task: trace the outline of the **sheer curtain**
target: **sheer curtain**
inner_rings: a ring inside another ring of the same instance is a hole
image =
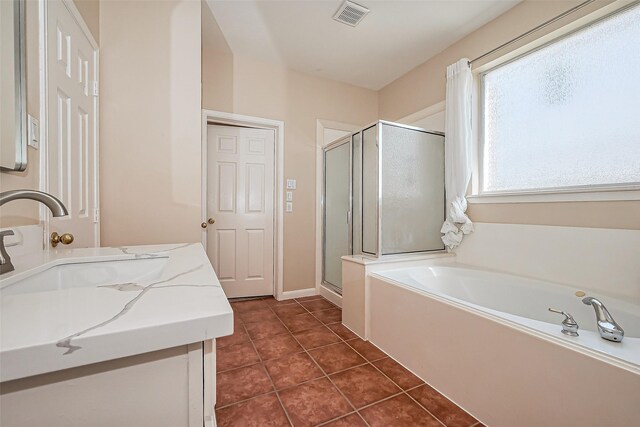
[[[467,208],[466,191],[471,175],[471,141],[472,137],[471,133],[472,89],[473,80],[468,58],[464,58],[447,67],[445,126],[445,184],[447,204],[447,217],[441,229],[443,235],[442,240],[449,249],[453,249],[459,245],[465,235],[473,232],[473,225],[466,213]]]

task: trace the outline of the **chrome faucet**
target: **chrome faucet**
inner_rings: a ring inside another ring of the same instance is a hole
[[[602,338],[611,341],[618,342],[622,341],[624,334],[624,330],[619,326],[601,301],[593,297],[585,297],[582,301],[585,305],[590,305],[594,308],[596,316],[598,330]]]
[[[0,206],[14,200],[26,199],[38,201],[48,207],[51,212],[53,217],[59,217],[68,215],[68,211],[62,202],[55,197],[47,193],[33,190],[12,190],[0,193]],[[14,270],[14,266],[11,262],[11,259],[6,250],[3,237],[15,234],[11,229],[0,232],[0,275]]]
[[[579,327],[572,315],[568,313],[558,309],[548,308],[549,311],[556,313],[561,314],[566,317],[562,322],[562,328],[561,332],[565,335],[575,337],[579,336],[578,331]]]

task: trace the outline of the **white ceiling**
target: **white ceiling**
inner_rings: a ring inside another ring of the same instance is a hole
[[[286,1],[262,0],[252,1],[206,0],[230,48],[233,53],[282,64],[296,70],[376,90],[381,88],[517,4],[521,0],[421,0],[405,1],[355,0],[358,3],[372,10],[357,27],[351,27],[331,19],[343,0],[304,0]]]

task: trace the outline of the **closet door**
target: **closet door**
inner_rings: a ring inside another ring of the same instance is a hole
[[[351,254],[351,146],[350,138],[324,149],[324,193],[323,201],[324,229],[323,254],[323,283],[341,294],[342,287],[342,256]]]

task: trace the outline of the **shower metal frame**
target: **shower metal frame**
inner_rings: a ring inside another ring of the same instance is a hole
[[[405,254],[412,255],[447,251],[443,244],[443,249],[424,250],[391,254],[382,254],[382,204],[383,200],[382,189],[382,167],[383,163],[382,148],[382,125],[392,126],[420,132],[445,137],[443,132],[427,130],[422,128],[382,120],[378,120],[363,127],[323,147],[323,176],[322,193],[320,199],[322,216],[322,272],[321,283],[328,288],[341,294],[342,290],[325,279],[326,229],[326,153],[330,150],[349,143],[349,197],[348,224],[349,234],[348,238],[350,255],[361,255],[368,258],[377,259]],[[376,134],[377,166],[378,170],[376,186],[376,225],[377,229],[376,244],[376,253],[365,252],[363,248],[364,236],[364,228],[363,223],[364,211],[362,186],[364,185],[364,169],[362,160],[364,155],[364,131],[371,129],[377,125]],[[354,175],[354,148],[353,137],[360,133],[361,148],[360,155],[361,178],[359,195],[360,199],[360,253],[354,254],[353,247],[353,223],[354,201],[353,189]],[[446,192],[443,192],[443,222],[446,216]]]
[[[386,125],[444,137],[445,133],[437,131],[432,131],[413,126],[401,124],[384,120],[378,120],[353,133],[352,136],[358,133],[362,133],[362,152],[364,152],[364,131],[378,125],[376,136],[376,142],[378,161],[377,192],[377,202],[376,211],[377,219],[376,253],[367,252],[361,250],[363,256],[371,257],[377,259],[384,257],[395,256],[406,254],[418,254],[438,252],[444,252],[447,248],[440,249],[416,251],[403,252],[391,254],[382,254],[382,204],[383,200],[382,189],[382,166],[383,162],[382,149],[382,125]],[[446,217],[446,192],[443,193],[444,202],[443,221]],[[364,212],[364,206],[361,204],[360,218],[362,219]],[[364,241],[364,227],[362,227],[361,234],[361,241]],[[360,191],[360,196],[362,200],[363,192]],[[361,182],[364,183],[364,177]]]
[[[327,175],[326,171],[327,166],[326,157],[327,152],[346,144],[349,144],[349,203],[347,216],[348,230],[348,241],[349,253],[353,255],[353,225],[352,221],[353,203],[353,139],[354,132],[323,147],[323,179],[321,199],[322,223],[322,274],[321,278],[322,284],[338,294],[342,295],[342,289],[336,285],[327,281],[325,277],[326,233],[326,183]]]

